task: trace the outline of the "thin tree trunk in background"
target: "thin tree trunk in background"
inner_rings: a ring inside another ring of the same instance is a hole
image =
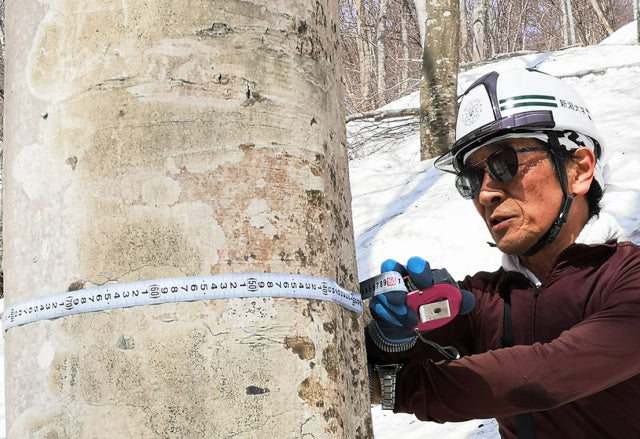
[[[426,28],[425,46],[423,54],[422,79],[420,89],[421,157],[424,160],[441,154],[450,149],[453,142],[457,107],[456,93],[459,53],[459,5],[457,0],[431,0],[427,3],[428,17]]]
[[[6,207],[6,309],[20,301],[104,284],[226,273],[291,273],[330,278],[353,292],[357,287],[341,91],[337,8],[333,1],[212,1],[131,0],[125,3],[81,0],[12,0],[7,2]],[[55,437],[60,438],[367,438],[372,436],[361,316],[329,301],[269,297],[248,299],[227,299],[138,306],[39,320],[6,331],[7,438]]]
[[[476,62],[485,59],[485,35],[486,31],[485,6],[484,0],[473,0],[472,25],[473,42],[472,47],[472,61]]]
[[[513,29],[512,25],[516,23],[511,19],[507,19],[503,31],[507,35],[514,35]],[[511,52],[515,45],[515,41],[518,39],[515,36],[507,41],[506,46],[506,52]],[[512,13],[514,5],[512,2],[507,2],[507,9],[505,15],[508,17],[512,17]],[[516,29],[520,30],[519,28],[516,24]],[[485,33],[487,27],[485,23]],[[491,54],[493,55],[494,53],[492,50]]]
[[[566,6],[568,38],[567,41],[568,45],[575,45],[577,41],[576,38],[575,25],[575,21],[573,15],[573,9],[572,5],[571,0],[564,0],[565,6]]]
[[[379,0],[379,11],[376,29],[377,62],[377,100],[378,106],[385,103],[386,77],[385,66],[386,54],[384,38],[385,34],[385,23],[387,19],[387,0]]]
[[[468,42],[468,29],[466,17],[466,1],[458,1],[459,5],[459,20],[460,24],[459,33],[459,45],[462,51],[466,51]]]
[[[413,0],[416,11],[416,18],[418,29],[419,29],[421,46],[424,48],[426,35],[426,20],[428,19],[427,6],[427,0]]]
[[[569,45],[569,26],[568,22],[567,1],[565,0],[561,0],[560,6],[561,8],[561,27],[564,47]]]
[[[371,74],[373,62],[369,45],[369,33],[366,24],[366,0],[354,0],[354,7],[356,11],[357,31],[358,35],[357,39],[360,79],[360,88],[361,98],[365,108],[369,109],[372,105],[366,102],[371,98],[372,90],[372,83]]]
[[[603,27],[609,35],[613,34],[613,30],[611,26],[604,15],[600,6],[597,0],[590,0],[593,7],[599,20]]]
[[[522,39],[520,49],[524,51],[526,47],[527,39],[527,26],[529,25],[526,14],[522,14],[520,17],[520,27],[521,31],[520,32]],[[524,10],[527,10],[529,7],[529,2],[525,0],[524,5]]]
[[[640,0],[633,0],[633,16],[636,21],[637,25],[637,40],[640,44],[640,12],[639,14],[640,8]]]
[[[409,70],[410,56],[409,43],[408,20],[407,21],[408,7],[407,0],[403,0],[402,4],[401,23],[401,41],[403,58],[402,63],[402,72],[400,90],[404,91],[408,89]]]
[[[576,44],[575,21],[573,15],[573,8],[570,0],[562,0],[562,9],[563,31],[563,44],[566,46],[570,46]]]

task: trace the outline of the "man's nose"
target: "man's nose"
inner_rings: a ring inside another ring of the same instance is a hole
[[[504,197],[504,193],[500,187],[500,183],[493,180],[488,174],[486,167],[484,167],[483,178],[478,197],[478,201],[483,205],[487,206],[492,205],[501,201]]]

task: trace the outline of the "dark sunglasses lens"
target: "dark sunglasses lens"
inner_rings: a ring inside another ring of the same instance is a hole
[[[479,194],[482,183],[483,173],[482,169],[472,168],[467,168],[456,177],[456,187],[461,195],[465,198],[471,199],[476,197]]]
[[[504,148],[497,151],[487,158],[487,168],[491,178],[498,182],[506,182],[514,178],[518,171],[518,163],[517,154],[513,148]]]

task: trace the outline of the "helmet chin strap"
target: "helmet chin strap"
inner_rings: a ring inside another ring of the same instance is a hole
[[[526,256],[531,256],[539,252],[542,248],[556,239],[562,227],[567,221],[569,213],[574,197],[567,195],[567,178],[565,166],[562,157],[555,152],[562,148],[558,139],[558,133],[550,130],[547,134],[549,140],[550,148],[549,154],[556,174],[559,181],[563,196],[562,201],[557,216],[545,234],[531,247],[521,255]]]

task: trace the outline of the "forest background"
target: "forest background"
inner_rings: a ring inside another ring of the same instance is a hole
[[[462,0],[458,2],[447,0],[339,0],[345,83],[345,105],[348,121],[418,89],[421,77],[424,24],[428,18],[428,10],[433,7],[442,8],[443,2],[459,8],[460,25],[459,34],[459,70],[463,71],[480,63],[506,56],[531,52],[548,52],[578,45],[591,45],[597,43],[637,17],[638,0]]]

